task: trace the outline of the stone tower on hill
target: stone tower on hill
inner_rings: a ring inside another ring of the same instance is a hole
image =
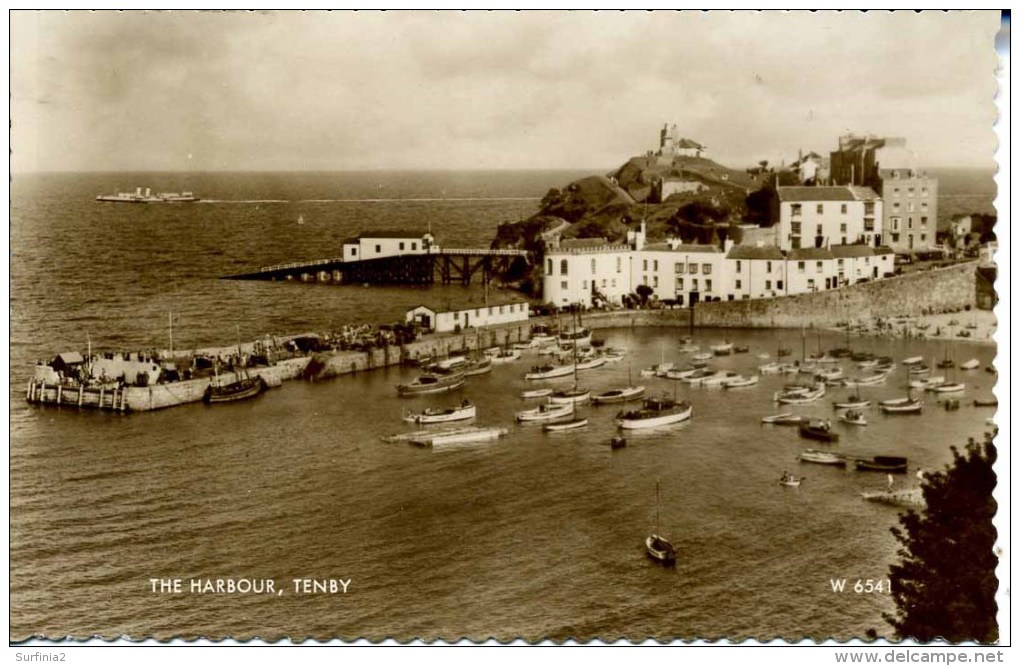
[[[679,137],[676,123],[672,124],[666,123],[660,132],[660,147],[657,155],[670,158],[678,156],[695,157],[700,157],[707,148],[697,142],[690,139]]]

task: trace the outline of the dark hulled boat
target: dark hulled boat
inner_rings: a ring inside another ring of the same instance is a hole
[[[233,382],[225,384],[211,384],[207,389],[202,399],[209,404],[238,401],[255,397],[262,391],[265,385],[261,378],[245,376]]]

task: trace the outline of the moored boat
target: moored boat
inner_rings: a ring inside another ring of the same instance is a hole
[[[771,362],[759,366],[758,370],[760,374],[776,374],[781,372],[782,367],[780,363],[776,362]]]
[[[470,360],[458,367],[459,371],[465,376],[476,376],[490,372],[492,368],[493,359],[489,357],[485,357],[481,359]]]
[[[879,403],[880,407],[883,412],[892,414],[903,413],[901,414],[921,413],[923,404],[920,399],[911,397],[902,398],[886,400]]]
[[[759,379],[757,375],[746,377],[738,375],[722,383],[725,389],[730,389],[747,387],[756,385]]]
[[[587,403],[591,398],[591,391],[587,389],[582,389],[575,387],[574,388],[555,391],[550,394],[548,398],[548,403],[553,405],[564,404],[580,404]]]
[[[525,374],[525,379],[530,380],[540,380],[561,377],[573,374],[575,370],[573,364],[554,365],[550,364],[535,366]]]
[[[587,347],[591,345],[592,339],[592,331],[586,328],[582,328],[571,331],[562,331],[558,337],[559,344],[563,346],[580,347]]]
[[[902,360],[902,364],[910,366],[920,364],[923,362],[923,356],[912,356],[914,357],[909,357]]]
[[[721,343],[709,346],[713,355],[720,356],[729,355],[733,353],[734,347],[733,342],[725,341]]]
[[[577,429],[588,425],[588,418],[576,418],[568,421],[557,423],[551,423],[543,425],[543,430],[547,432],[557,432]]]
[[[856,459],[854,464],[857,471],[872,471],[890,473],[907,473],[908,461],[907,457],[891,456],[875,456],[870,459]]]
[[[840,415],[839,420],[850,425],[867,426],[867,421],[862,412],[855,409],[850,409]]]
[[[543,388],[545,389],[523,390],[520,396],[525,399],[530,399],[546,397],[552,394],[553,389],[549,388]]]
[[[565,404],[544,404],[532,409],[519,411],[515,415],[516,420],[521,423],[553,420],[562,418],[573,415],[575,411],[575,407],[573,403],[567,403]]]
[[[971,359],[967,361],[960,364],[958,368],[965,370],[970,370],[978,368],[980,366],[980,362],[976,359]]]
[[[806,477],[798,477],[784,472],[779,479],[779,485],[787,487],[799,487]]]
[[[245,375],[232,382],[219,384],[213,383],[208,386],[203,397],[203,401],[210,404],[239,401],[255,397],[265,388],[264,381],[259,377],[252,377]]]
[[[405,422],[425,424],[450,422],[475,418],[476,414],[476,406],[468,400],[464,400],[461,404],[455,407],[443,409],[437,408],[428,408],[420,412],[406,414],[403,419]]]
[[[966,388],[965,383],[954,382],[952,383],[944,383],[934,387],[931,390],[936,393],[943,394],[963,392]]]
[[[411,383],[398,385],[397,390],[400,396],[416,395],[448,391],[461,388],[465,382],[463,375],[459,373],[450,372],[446,375],[435,372],[417,377]]]
[[[665,397],[660,398],[645,398],[640,409],[618,413],[616,422],[621,429],[643,429],[652,428],[675,424],[690,419],[692,414],[692,405],[686,402],[679,402]]]
[[[937,376],[921,379],[908,381],[908,386],[913,389],[929,390],[941,385],[945,382],[945,377],[941,376]]]
[[[597,368],[607,364],[607,358],[604,356],[596,356],[585,360],[578,361],[576,364],[576,370],[584,370]]]
[[[472,443],[496,440],[508,434],[508,429],[500,427],[470,427],[451,430],[420,433],[407,441],[418,446],[428,446],[437,447],[446,445]]]
[[[706,387],[716,387],[725,385],[727,382],[741,377],[739,374],[733,371],[729,371],[719,370],[711,375],[700,380],[699,385]]]
[[[821,384],[814,390],[794,395],[788,394],[779,396],[777,400],[780,404],[808,404],[817,400],[825,395],[825,386]]]
[[[798,460],[803,462],[844,467],[846,466],[846,458],[841,454],[833,452],[823,451],[810,449],[804,451],[798,456]]]
[[[645,395],[645,386],[628,386],[628,387],[613,389],[595,395],[592,400],[594,404],[599,405],[625,402],[638,399]]]
[[[833,442],[838,441],[839,437],[838,433],[833,432],[828,422],[815,424],[809,423],[799,425],[799,434],[803,438],[826,442]]]
[[[490,356],[491,360],[493,364],[503,364],[515,361],[521,359],[521,352],[517,349],[502,349]]]
[[[645,542],[646,552],[649,557],[662,564],[670,566],[675,564],[676,558],[676,550],[674,546],[670,541],[660,534],[659,523],[659,483],[657,480],[656,489],[656,517],[654,530],[646,537]]]
[[[973,404],[976,407],[998,407],[998,402],[997,398],[993,398],[987,399],[974,399]]]
[[[762,417],[762,422],[764,423],[776,425],[799,425],[804,422],[808,421],[807,417],[796,415],[790,412],[785,412],[778,414]]]

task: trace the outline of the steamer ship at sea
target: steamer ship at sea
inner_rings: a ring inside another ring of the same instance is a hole
[[[137,187],[134,192],[121,192],[109,195],[100,195],[96,197],[96,202],[123,203],[188,203],[197,202],[201,200],[190,191],[178,192],[162,192],[153,194],[150,188],[145,188],[144,193],[141,187]]]

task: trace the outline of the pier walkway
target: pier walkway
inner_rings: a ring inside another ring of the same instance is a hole
[[[438,282],[442,284],[470,284],[475,275],[479,275],[484,284],[494,277],[505,275],[521,263],[529,263],[528,253],[523,250],[460,248],[443,248],[424,253],[411,253],[364,260],[346,261],[341,257],[265,266],[251,272],[227,276],[223,279],[248,280],[293,281],[341,284],[430,284]]]

